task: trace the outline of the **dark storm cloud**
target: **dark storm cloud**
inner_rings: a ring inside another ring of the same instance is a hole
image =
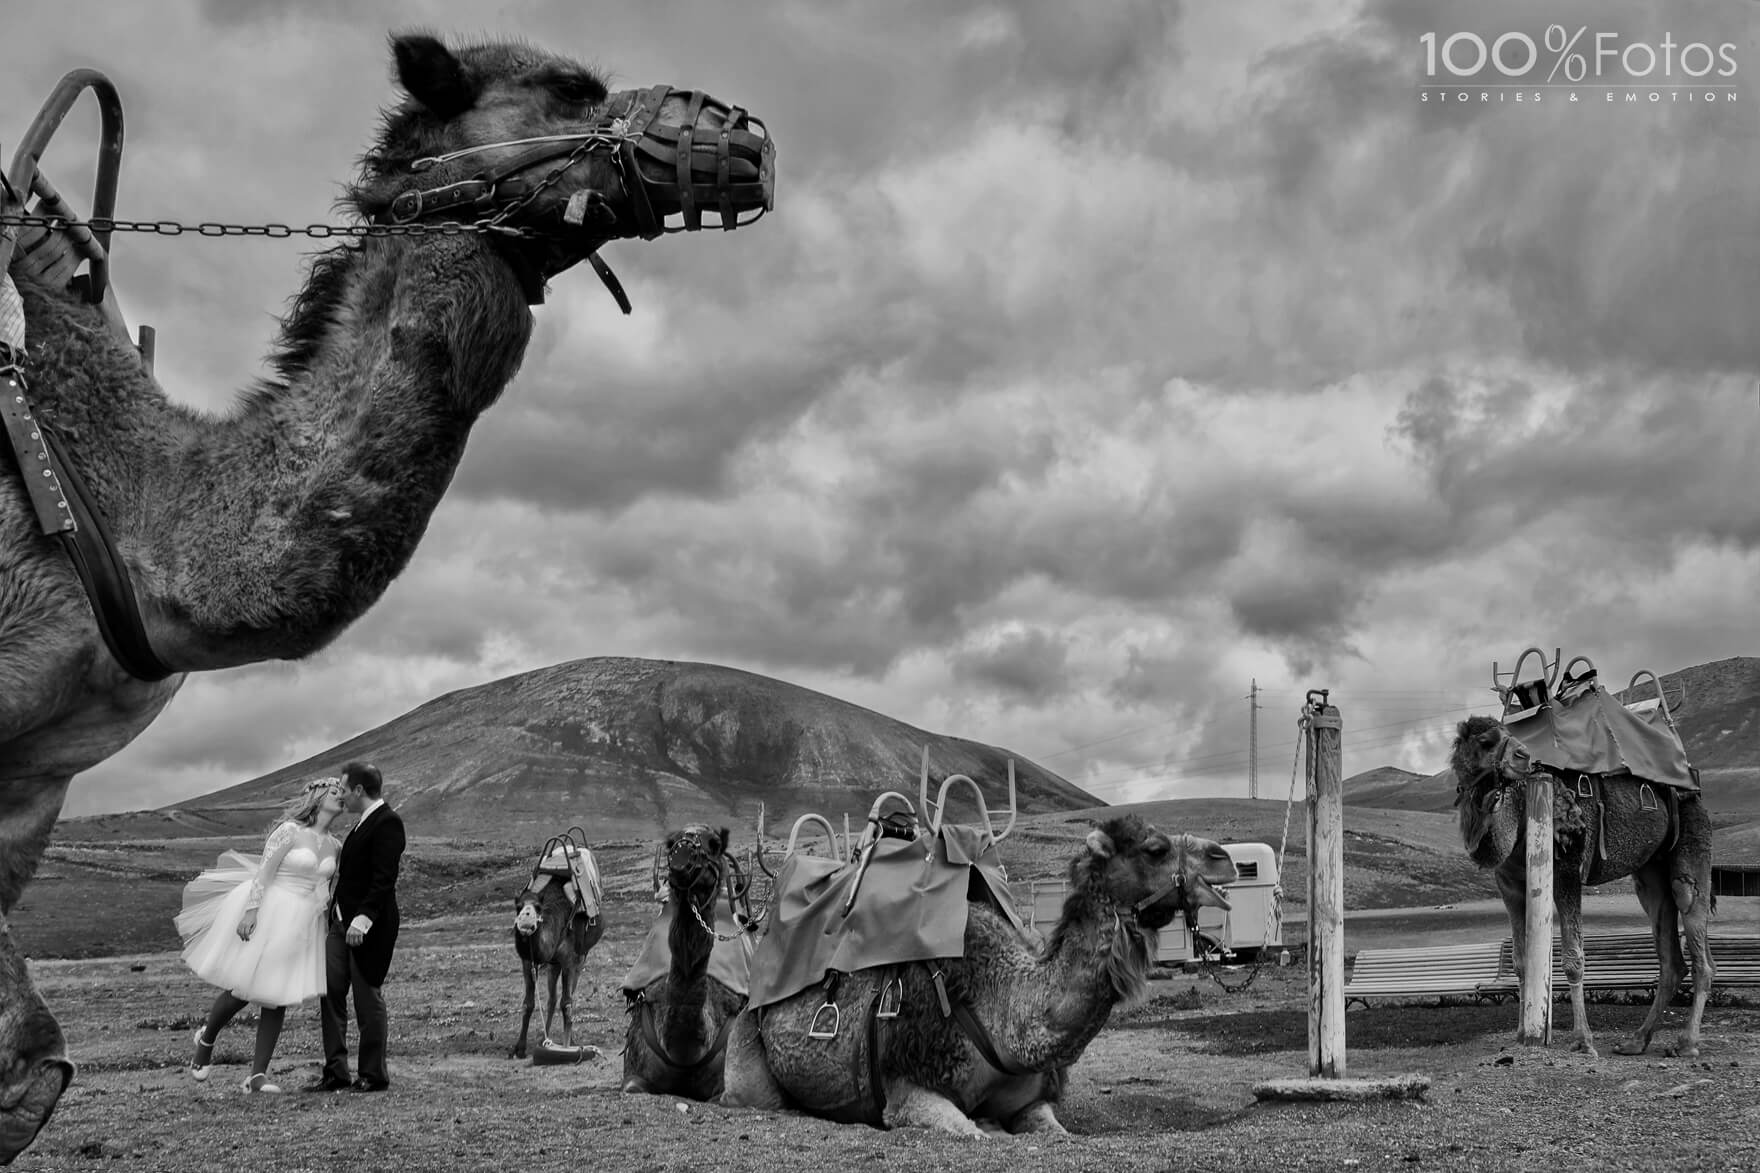
[[[1060,694],[1067,688],[1066,668],[1069,648],[1067,639],[1043,629],[1033,628],[1007,632],[993,641],[958,648],[949,656],[953,679],[962,684],[996,690],[1006,698],[1029,703],[1040,702]]]

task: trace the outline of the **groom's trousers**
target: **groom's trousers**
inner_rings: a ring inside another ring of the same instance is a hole
[[[321,1000],[322,1035],[325,1052],[325,1075],[333,1079],[349,1083],[347,1036],[348,1000],[351,994],[360,1035],[358,1077],[376,1084],[387,1084],[386,1054],[388,1015],[382,989],[368,982],[354,959],[354,952],[347,944],[344,927],[333,921],[326,937],[326,995]]]

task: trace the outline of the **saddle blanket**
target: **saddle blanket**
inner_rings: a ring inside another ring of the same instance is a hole
[[[1562,687],[1557,696],[1527,716],[1506,723],[1506,729],[1526,747],[1534,760],[1558,770],[1598,776],[1628,774],[1637,779],[1696,793],[1701,789],[1684,751],[1669,728],[1628,709],[1591,679],[1581,688]]]
[[[933,837],[879,839],[849,915],[842,908],[858,874],[858,863],[803,855],[790,856],[780,874],[767,928],[752,961],[749,1006],[756,1008],[777,1002],[821,981],[830,970],[848,973],[877,966],[963,955],[968,901],[981,900],[993,906],[1024,934],[993,838],[980,828],[946,825]]]
[[[672,918],[669,904],[650,927],[636,960],[624,978],[622,988],[627,997],[668,974],[672,960],[668,939]],[[748,992],[750,968],[754,952],[754,933],[740,932],[728,939],[718,938],[710,954],[708,975],[735,993],[743,995]],[[687,921],[691,931],[702,931],[693,918]]]
[[[578,909],[594,920],[598,917],[603,897],[601,876],[590,851],[580,847],[566,848],[558,847],[540,860],[535,870],[536,875],[530,886],[533,891],[541,890],[551,878],[563,879],[565,892]]]

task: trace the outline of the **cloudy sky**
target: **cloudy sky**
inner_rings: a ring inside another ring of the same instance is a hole
[[[1347,773],[1383,764],[1439,769],[1454,720],[1488,706],[1490,665],[1534,643],[1592,655],[1609,678],[1758,653],[1760,398],[1760,5],[1564,1],[1461,4],[1258,0],[1251,4],[772,0],[744,4],[420,3],[59,0],[9,11],[0,62],[0,143],[8,153],[62,71],[92,65],[117,81],[129,118],[119,216],[297,224],[323,222],[392,92],[384,38],[392,27],[523,37],[597,65],[619,87],[667,82],[738,102],[766,120],[778,143],[778,209],[755,227],[608,248],[637,311],[624,319],[585,267],[556,279],[519,379],[484,420],[414,562],[376,609],[317,657],[196,676],[136,744],[74,784],[70,814],[158,805],[248,779],[392,718],[439,693],[575,657],[615,654],[722,662],[819,689],[928,728],[1009,746],[1108,799],[1246,793],[1248,687],[1261,686],[1261,794],[1285,793],[1303,690],[1329,687],[1344,716]],[[158,377],[178,400],[220,413],[253,378],[314,243],[118,237],[114,271],[128,317],[158,329]],[[1481,89],[1425,90],[1424,34],[1524,32],[1542,47],[1551,22],[1610,44],[1730,43],[1737,101],[1648,84],[1626,103],[1619,58],[1600,59],[1602,88]],[[46,170],[85,206],[95,116],[82,107],[55,140]]]

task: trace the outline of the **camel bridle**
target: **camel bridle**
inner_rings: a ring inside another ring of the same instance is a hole
[[[492,149],[524,148],[468,178],[429,188],[400,192],[374,219],[380,223],[407,227],[432,216],[470,210],[479,214],[478,228],[486,233],[564,244],[582,231],[612,239],[702,230],[704,209],[717,209],[725,232],[755,222],[774,206],[774,144],[763,122],[700,91],[676,91],[662,84],[637,93],[624,112],[606,115],[585,131],[481,144],[415,160],[409,169],[416,174]],[[571,193],[556,224],[547,213],[533,220],[528,211],[541,193],[558,183],[576,164],[594,154],[607,155],[617,173],[629,219],[618,216],[616,194],[588,187]],[[584,257],[566,255],[533,276],[516,263],[529,303],[542,303],[542,282]],[[626,315],[632,309],[620,282],[595,249],[584,254]],[[677,127],[656,123],[667,101],[675,95],[686,103],[685,117]],[[707,113],[718,117],[719,125],[699,126]]]
[[[1525,744],[1504,730],[1496,744],[1484,758],[1484,764],[1469,780],[1457,779],[1455,806],[1484,790],[1493,797],[1505,790],[1525,783],[1535,772],[1548,772],[1542,764],[1535,760]]]
[[[1176,897],[1177,907],[1191,914],[1196,906],[1187,895],[1186,890],[1188,886],[1187,863],[1191,855],[1190,848],[1193,838],[1189,833],[1181,833],[1173,845],[1180,861],[1166,885],[1134,903],[1128,910],[1133,918],[1139,918],[1144,911],[1172,896]]]
[[[691,869],[692,879],[685,889],[687,906],[700,928],[719,942],[737,939],[743,932],[754,931],[763,919],[752,917],[748,900],[751,881],[734,856],[723,848],[712,849],[703,835],[693,830],[684,830],[667,850],[667,867],[670,874]],[[723,889],[731,915],[738,927],[734,933],[721,934],[703,913],[702,904],[712,907],[718,894],[717,889]],[[713,868],[717,875],[701,904],[696,898],[697,882],[705,870]]]

